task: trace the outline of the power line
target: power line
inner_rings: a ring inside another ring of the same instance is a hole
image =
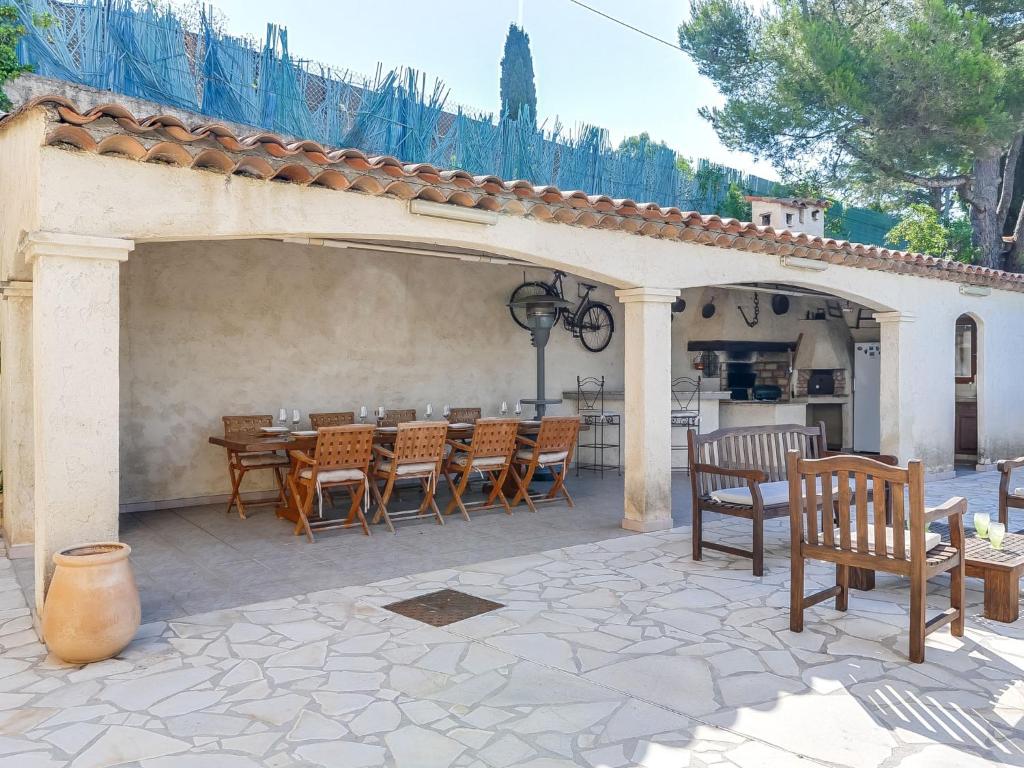
[[[683,52],[679,46],[671,42],[630,24],[622,20],[610,15],[579,0],[570,0],[568,1],[584,9],[657,42],[669,47],[678,52]]]

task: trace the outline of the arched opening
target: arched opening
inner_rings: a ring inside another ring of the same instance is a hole
[[[684,289],[673,325],[673,379],[701,377],[701,433],[723,428],[795,423],[812,427],[824,422],[829,449],[873,454],[880,452],[880,326],[874,317],[885,305],[793,283],[724,283]],[[673,429],[673,446],[679,448],[685,443],[685,428]],[[685,467],[686,453],[680,448],[673,457],[677,469]]]
[[[979,324],[976,318],[969,314],[963,314],[957,318],[955,325],[955,462],[959,465],[972,468],[978,464],[980,439],[979,420],[979,375],[981,362]]]

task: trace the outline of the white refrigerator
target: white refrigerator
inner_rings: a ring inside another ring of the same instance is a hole
[[[880,452],[880,343],[856,343],[853,364],[853,447],[855,452]]]

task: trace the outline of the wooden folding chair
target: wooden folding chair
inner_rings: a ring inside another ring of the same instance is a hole
[[[312,429],[318,430],[324,427],[330,427],[348,425],[354,424],[355,418],[354,412],[309,413],[309,417]]]
[[[472,424],[481,418],[482,412],[481,408],[471,407],[453,407],[449,409],[448,421],[453,424],[468,423]]]
[[[415,409],[398,409],[394,410],[385,410],[384,416],[379,419],[379,426],[384,427],[397,427],[400,423],[412,422],[416,421],[416,413]]]
[[[324,427],[328,427],[349,425],[355,423],[355,413],[351,412],[340,412],[310,413],[309,416],[312,430],[318,430]],[[328,496],[331,501],[332,505],[336,502],[332,492],[328,490]]]
[[[580,424],[579,416],[542,417],[540,429],[535,440],[522,436],[516,437],[519,447],[513,459],[511,473],[518,489],[511,503],[513,507],[524,500],[531,512],[536,512],[536,504],[555,501],[559,493],[564,495],[569,507],[575,506],[573,500],[564,484],[572,459],[573,449],[576,443]],[[530,496],[529,487],[538,468],[550,469],[555,477],[549,492]]]
[[[364,511],[369,501],[369,465],[371,461],[374,429],[373,425],[344,425],[333,427],[325,427],[318,430],[317,442],[313,458],[300,451],[292,451],[291,456],[295,461],[295,466],[288,479],[299,517],[294,531],[297,536],[304,531],[310,542],[314,541],[313,531],[352,526],[358,520],[366,536],[370,534]],[[318,521],[311,523],[309,519],[313,500],[317,499],[318,505],[322,507],[322,492],[345,487],[350,494],[351,504],[347,517],[340,521],[324,520],[321,512]]]
[[[835,610],[847,611],[851,567],[899,574],[910,579],[910,661],[917,663],[924,662],[926,635],[949,623],[953,636],[962,637],[964,629],[965,570],[963,517],[968,503],[961,497],[952,498],[937,508],[924,509],[923,465],[918,461],[910,461],[907,468],[893,467],[865,457],[843,455],[820,459],[802,459],[798,450],[787,452],[787,472],[790,489],[791,569],[790,630],[802,632],[804,610],[835,596]],[[804,560],[815,559],[836,564],[836,585],[811,595],[804,596]],[[950,608],[931,619],[926,619],[927,580],[943,572],[951,573]],[[929,533],[929,523],[947,519],[952,543],[943,543],[938,533]],[[868,509],[869,486],[872,498],[886,502],[872,505],[870,520]],[[890,506],[891,525],[887,525],[885,506]],[[905,509],[909,509],[909,539],[907,534]]]
[[[240,494],[240,485],[247,472],[272,469],[279,491],[278,498],[272,501],[252,502],[253,506],[285,503],[285,485],[283,472],[290,464],[288,457],[279,452],[242,452],[227,450],[229,474],[231,481],[231,494],[226,511],[229,514],[233,506],[237,506],[240,518],[246,519],[245,509]],[[273,417],[269,415],[246,415],[242,416],[222,416],[225,436],[232,433],[256,433],[260,428],[273,426]]]
[[[470,444],[450,439],[447,441],[450,451],[444,465],[444,474],[452,493],[452,498],[445,510],[446,515],[451,514],[457,506],[466,520],[470,520],[467,508],[486,509],[495,507],[498,500],[507,513],[511,515],[511,509],[503,491],[515,449],[519,421],[515,419],[488,418],[478,420]],[[462,499],[474,471],[490,479],[491,489],[486,500],[468,504]],[[453,474],[459,477],[458,483],[453,482]]]
[[[372,522],[377,523],[383,518],[391,532],[395,533],[393,517],[415,517],[425,515],[430,508],[439,524],[444,522],[434,498],[444,456],[448,422],[407,422],[398,424],[393,449],[389,450],[380,445],[373,445],[374,459],[371,488],[378,506]],[[392,513],[387,508],[398,479],[418,479],[424,495],[422,503],[418,509]],[[384,482],[383,493],[378,487],[378,482]]]

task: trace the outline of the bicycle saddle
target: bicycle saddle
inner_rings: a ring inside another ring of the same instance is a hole
[[[589,290],[596,290],[598,285],[581,282],[578,284],[583,288]]]

